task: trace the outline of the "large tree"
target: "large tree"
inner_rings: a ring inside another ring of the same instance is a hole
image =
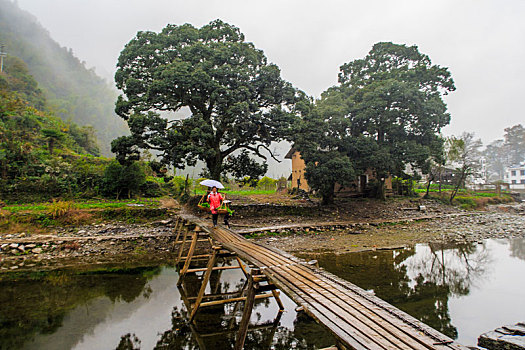
[[[279,68],[274,64],[268,63],[264,53],[246,40],[239,29],[217,19],[199,29],[189,24],[167,26],[160,33],[140,32],[125,47],[119,57],[115,78],[117,87],[123,91],[116,104],[116,112],[127,121],[132,135],[116,139],[111,146],[121,159],[136,157],[140,148],[158,150],[163,162],[178,167],[194,165],[198,159],[205,163],[211,177],[219,179],[224,169],[223,163],[226,158],[238,157],[238,161],[250,161],[250,157],[239,156],[239,150],[246,150],[265,159],[271,152],[268,146],[273,141],[279,141],[287,135],[295,113],[295,103],[305,96],[281,78]],[[177,111],[186,106],[192,114],[184,119],[168,119],[162,111]]]
[[[328,89],[317,103],[313,113],[303,120],[303,126],[296,136],[296,141],[306,163],[307,178],[310,170],[324,166],[320,153],[329,151],[331,155],[326,160],[344,162],[351,165],[346,167],[353,170],[340,175],[350,176],[352,172],[363,172],[369,168],[375,170],[380,186],[378,195],[384,199],[384,181],[388,175],[403,175],[408,164],[425,172],[430,172],[431,159],[439,160],[443,152],[443,140],[440,135],[441,128],[449,123],[450,117],[442,96],[456,89],[448,69],[432,64],[429,57],[419,52],[418,47],[386,43],[376,43],[365,58],[352,61],[341,66],[339,77],[339,84]],[[321,176],[329,183],[335,180],[330,172],[310,171],[309,182],[321,183],[323,178],[311,178]],[[346,176],[340,180],[347,182]],[[326,167],[333,167],[328,162]]]
[[[375,44],[365,58],[352,61],[341,66],[339,77],[339,84],[332,93],[340,94],[346,107],[345,116],[348,120],[348,133],[356,139],[365,138],[368,142],[361,142],[365,147],[355,147],[350,158],[362,166],[374,168],[382,188],[377,192],[384,198],[384,179],[389,175],[403,175],[408,164],[415,168],[429,170],[429,161],[433,158],[438,158],[442,151],[443,141],[440,135],[441,128],[450,123],[450,117],[442,96],[455,89],[454,83],[447,68],[432,64],[428,56],[419,52],[418,47],[383,42]]]
[[[336,183],[344,186],[350,184],[355,178],[354,166],[348,156],[348,136],[346,132],[346,120],[343,118],[341,100],[334,100],[322,105],[311,106],[304,114],[304,118],[297,124],[294,139],[295,146],[300,152],[302,158],[305,162],[306,168],[305,177],[310,188],[321,195],[323,204],[331,204],[334,200]]]

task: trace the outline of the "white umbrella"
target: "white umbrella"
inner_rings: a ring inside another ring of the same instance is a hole
[[[224,189],[224,187],[219,181],[208,179],[201,181],[200,184],[201,185],[209,187],[214,187],[214,186],[218,188],[219,189]]]

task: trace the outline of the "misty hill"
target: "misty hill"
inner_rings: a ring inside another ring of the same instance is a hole
[[[45,111],[47,107],[44,94],[35,79],[31,76],[25,63],[21,59],[11,56],[5,61],[5,71],[0,74],[0,198],[17,201],[26,199],[52,197],[82,192],[94,191],[94,179],[101,176],[109,159],[96,157],[99,153],[93,130],[90,126],[79,126],[71,121],[67,122]]]
[[[65,121],[70,120],[81,125],[91,125],[95,128],[101,151],[105,154],[109,154],[111,140],[126,133],[127,127],[123,120],[114,114],[114,103],[116,99],[117,93],[106,81],[96,75],[93,69],[89,69],[73,54],[72,50],[61,46],[52,39],[48,31],[40,25],[34,16],[20,9],[17,4],[8,0],[0,0],[0,43],[6,45],[8,55],[17,56],[27,64],[29,71],[39,84],[47,101],[47,110],[58,116]]]

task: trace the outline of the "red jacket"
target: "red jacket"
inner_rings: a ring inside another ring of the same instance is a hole
[[[221,204],[223,200],[223,198],[221,194],[217,192],[218,193],[214,193],[212,192],[208,195],[207,200],[210,205],[210,209],[213,215],[218,213],[217,208],[220,207]]]

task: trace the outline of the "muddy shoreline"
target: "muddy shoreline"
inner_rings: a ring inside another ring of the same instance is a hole
[[[293,253],[302,254],[327,252],[342,253],[407,247],[418,243],[447,242],[478,242],[488,238],[525,237],[525,204],[496,205],[485,211],[463,211],[431,201],[426,202],[405,200],[387,203],[379,202],[355,203],[354,207],[344,209],[332,208],[305,210],[301,216],[284,214],[280,216],[258,215],[256,211],[238,214],[232,221],[234,230],[239,231],[250,229],[260,232],[252,235],[254,241]],[[170,218],[143,224],[129,224],[117,222],[101,223],[76,227],[61,227],[46,235],[0,234],[0,272],[55,269],[77,266],[110,266],[120,264],[171,264],[177,259],[177,250],[173,233],[176,212]],[[424,210],[419,210],[422,204]],[[207,214],[201,214],[205,219]]]
[[[267,236],[255,239],[259,243],[275,247],[293,254],[328,253],[328,252],[337,254],[373,250],[398,249],[408,247],[420,243],[458,243],[481,242],[485,239],[492,238],[504,238],[525,237],[525,215],[520,214],[497,212],[477,212],[461,216],[450,216],[420,221],[389,223],[382,225],[359,224],[352,230],[317,231],[284,235]]]

